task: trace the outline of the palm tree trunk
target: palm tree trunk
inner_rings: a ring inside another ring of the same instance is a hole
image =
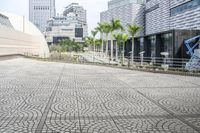
[[[116,62],[118,62],[118,43],[116,41]]]
[[[125,57],[124,58],[125,54],[125,42],[123,42],[123,51],[122,55],[123,53],[122,57],[123,55],[122,65],[124,65]]]
[[[94,47],[93,60],[94,63],[95,59],[95,53],[96,55],[95,51],[96,49],[95,45],[95,41],[94,43]]]
[[[96,51],[96,47],[94,42],[94,49],[93,47],[94,51],[93,49],[94,53]]]
[[[108,35],[106,35],[106,57],[108,57]]]
[[[102,57],[103,57],[104,49],[104,41],[102,36],[101,40],[102,38],[101,50]]]
[[[134,63],[134,37],[132,37],[132,49],[131,62],[132,66]]]
[[[113,62],[113,33],[111,33],[111,59]]]

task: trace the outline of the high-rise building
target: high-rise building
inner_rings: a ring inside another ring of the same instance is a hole
[[[186,39],[191,38],[195,36],[200,34],[200,0],[181,0],[183,1],[177,0],[147,0],[145,4],[145,36],[136,39],[136,47],[137,51],[135,51],[135,53],[138,57],[141,51],[146,51],[145,56],[148,57],[161,57],[161,52],[168,52],[170,58],[189,58],[189,57],[186,52],[186,49],[183,42]],[[142,39],[143,41],[142,42],[138,41]]]
[[[29,0],[29,20],[39,28],[42,32],[44,31],[48,20],[54,16],[55,16],[56,12],[55,7],[55,0]]]
[[[178,30],[195,30],[200,29],[200,0],[152,0],[147,0],[146,5],[145,3],[146,10],[145,8],[146,24],[145,23],[146,31],[146,35],[167,31],[175,29]]]
[[[200,0],[112,0],[108,2],[108,10],[101,13],[101,22],[110,22],[112,18],[120,19],[124,28],[129,23],[133,23],[143,27],[142,31],[136,35],[135,40],[134,55],[139,57],[141,52],[145,51],[144,57],[152,59],[159,57],[159,58],[164,57],[160,54],[163,52],[167,52],[169,54],[169,58],[191,58],[187,54],[187,48],[184,44],[184,40],[191,38],[195,36],[200,35]],[[131,41],[129,40],[126,45],[126,56],[130,56],[131,46]]]
[[[86,10],[81,6],[77,3],[73,3],[68,6],[65,9],[63,13],[63,15],[56,16],[50,19],[47,23],[47,27],[45,33],[46,39],[49,45],[50,44],[55,44],[64,39],[69,39],[74,40],[78,42],[82,42],[84,37],[86,37],[88,32],[87,22],[86,15]]]
[[[100,19],[101,22],[110,22],[113,18],[118,19],[120,20],[122,25],[125,29],[125,30],[128,34],[127,29],[127,24],[132,24],[134,23],[142,27],[143,27],[145,22],[144,19],[144,5],[142,3],[145,1],[143,0],[112,0],[108,2],[108,10],[101,12]],[[141,30],[138,36],[143,36],[144,34],[144,30]]]
[[[100,17],[100,21],[102,22],[106,22],[110,23],[112,19],[119,19],[126,33],[128,34],[128,31],[127,24],[136,24],[139,26],[144,27],[145,20],[144,15],[144,8],[145,10],[143,3],[144,0],[112,0],[108,2],[108,10],[101,12]],[[112,44],[110,40],[108,43],[109,49],[111,57],[112,60],[113,58],[113,53],[115,56],[117,51],[116,50],[117,44],[115,40],[114,39]],[[143,29],[138,32],[136,36],[143,36],[144,34],[144,29]],[[125,54],[129,54],[130,51],[125,51]],[[111,39],[111,36],[108,36],[109,40]],[[106,48],[106,46],[104,46],[104,51]],[[101,34],[104,36],[105,36],[105,34]],[[114,32],[118,32],[120,31],[116,31]],[[131,46],[126,45],[129,47]]]

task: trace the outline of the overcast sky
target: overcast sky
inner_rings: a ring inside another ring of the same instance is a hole
[[[95,27],[97,23],[100,19],[100,12],[101,12],[107,9],[107,2],[110,0],[56,0],[56,12],[61,14],[66,6],[73,2],[77,2],[78,3],[82,6],[87,10],[87,16],[89,31]],[[26,16],[28,19],[28,11],[29,13],[28,6],[29,8],[28,3],[29,0],[0,0],[0,11],[6,11],[8,12]]]

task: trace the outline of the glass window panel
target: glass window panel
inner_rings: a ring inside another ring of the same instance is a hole
[[[189,10],[193,8],[195,8],[199,6],[200,6],[200,0],[193,0],[191,1],[190,1],[186,3],[171,9],[171,16],[177,15],[178,14]]]

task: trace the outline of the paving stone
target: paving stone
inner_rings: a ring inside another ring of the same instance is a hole
[[[79,133],[196,133],[200,132],[200,78],[161,74],[156,74],[136,71],[132,71],[112,68],[99,66],[81,65],[75,64],[53,63],[20,58],[10,60],[0,61],[0,132],[5,133],[15,133],[19,132],[30,133]]]

